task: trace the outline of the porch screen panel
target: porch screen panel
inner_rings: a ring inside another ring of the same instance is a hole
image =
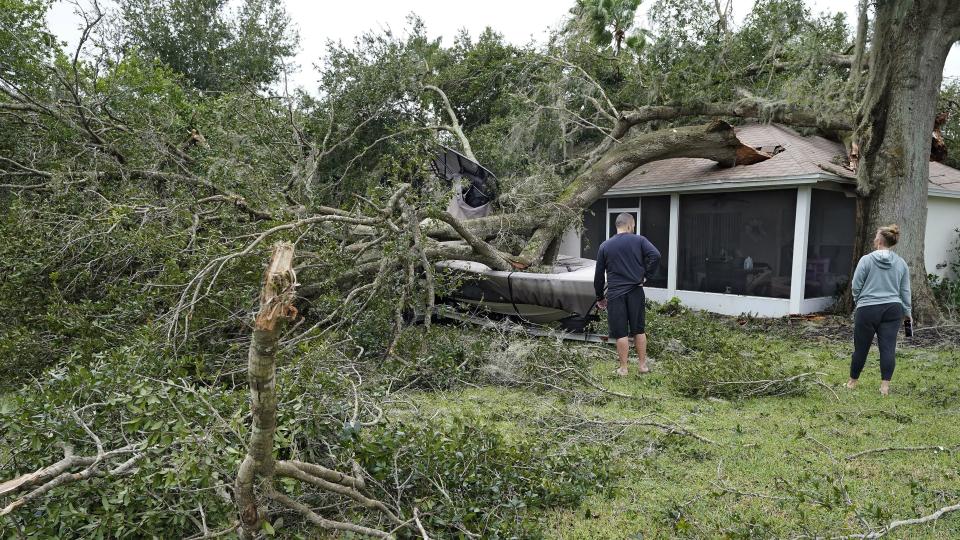
[[[670,255],[678,257],[678,288],[684,290],[780,298],[789,298],[796,204],[796,190],[772,190],[766,191],[735,192],[680,195],[679,253]]]
[[[670,195],[666,196],[655,196],[649,197],[645,196],[641,198],[641,212],[638,232],[646,237],[661,252],[661,259],[657,271],[647,278],[647,285],[653,287],[666,288],[668,276],[670,215]]]
[[[635,197],[613,197],[607,198],[607,207],[611,209],[618,209],[622,208],[627,209],[633,209],[638,207],[639,197],[633,196]]]
[[[806,265],[805,288],[805,298],[827,297],[836,295],[843,291],[849,281],[852,269],[853,245],[855,233],[855,199],[840,192],[818,189],[813,189],[812,194],[810,220],[810,229]]]

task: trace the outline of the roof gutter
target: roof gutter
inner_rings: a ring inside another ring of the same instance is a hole
[[[707,182],[702,182],[679,184],[668,184],[650,185],[609,189],[604,196],[636,195],[655,193],[669,193],[724,190],[741,190],[753,188],[770,188],[814,184],[820,181],[847,182],[850,181],[833,174],[819,173],[817,174],[779,177],[762,180],[742,181],[732,181],[720,179]]]
[[[928,190],[928,196],[934,197],[947,198],[951,198],[960,199],[960,191],[954,190],[950,190],[940,187],[935,187],[931,186]]]
[[[782,187],[816,184],[822,181],[827,181],[845,184],[855,184],[853,180],[827,173],[817,173],[819,174],[778,177],[763,180],[745,181],[729,181],[721,179],[708,182],[703,182],[680,184],[662,184],[609,189],[604,195],[605,197],[639,195],[655,193],[659,194],[693,192],[716,191],[730,191],[756,189],[770,189]],[[928,188],[928,196],[941,198],[960,199],[960,190],[952,190],[933,185]]]

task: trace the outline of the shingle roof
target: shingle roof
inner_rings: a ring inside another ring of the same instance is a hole
[[[823,175],[835,176],[838,181],[852,181],[853,174],[839,176],[834,172],[840,168],[835,164],[847,158],[842,144],[817,136],[805,137],[788,127],[776,124],[747,124],[736,128],[736,132],[741,141],[752,147],[768,147],[781,146],[784,150],[765,161],[754,165],[723,168],[710,160],[694,158],[679,158],[658,161],[646,164],[631,172],[612,189],[613,193],[633,190],[732,183],[768,182],[779,179],[786,181],[800,177]],[[936,162],[930,162],[930,181],[939,188],[960,193],[960,171]]]
[[[930,182],[939,188],[960,193],[960,170],[955,169],[938,162],[930,162]]]

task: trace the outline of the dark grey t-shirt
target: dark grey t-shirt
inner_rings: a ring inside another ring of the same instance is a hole
[[[598,300],[605,296],[609,299],[618,297],[643,284],[646,275],[652,275],[657,269],[661,256],[657,248],[644,236],[631,233],[619,233],[601,244],[598,251],[594,284]],[[604,294],[605,279],[607,292]]]

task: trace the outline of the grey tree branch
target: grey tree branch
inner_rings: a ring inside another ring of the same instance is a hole
[[[922,524],[935,521],[950,513],[960,511],[960,502],[955,504],[943,507],[930,514],[913,519],[897,520],[891,522],[880,530],[864,534],[851,535],[835,537],[837,540],[856,539],[872,540],[881,538],[887,535],[891,532],[899,528],[906,526]]]
[[[463,149],[464,155],[475,162],[479,163],[473,151],[469,140],[464,133],[454,110],[446,94],[439,88],[433,85],[424,85],[423,89],[433,91],[439,94],[444,104],[451,123],[450,127],[453,133],[458,137]]]
[[[911,447],[907,446],[901,447],[889,447],[870,449],[848,455],[845,459],[849,461],[868,455],[887,452],[904,451],[921,451],[944,452],[949,452],[959,447],[931,446],[919,446]]]
[[[0,516],[6,515],[39,498],[58,487],[96,477],[122,476],[131,473],[135,465],[144,455],[141,451],[143,443],[136,443],[109,451],[104,451],[98,446],[98,456],[75,456],[70,445],[64,445],[64,458],[54,464],[0,484],[0,497],[24,493],[21,497],[11,502],[0,510]],[[126,454],[134,454],[125,461],[111,469],[103,470],[102,465],[115,458]],[[79,467],[84,467],[79,472],[69,472]],[[94,435],[95,441],[100,440]]]
[[[508,259],[504,255],[491,245],[472,233],[462,222],[451,215],[447,212],[440,212],[435,216],[440,220],[450,225],[460,236],[488,266],[497,270],[506,271],[510,271],[515,269]]]
[[[278,475],[296,479],[314,486],[326,491],[349,497],[365,508],[378,510],[396,524],[404,523],[382,502],[369,498],[353,487],[329,481],[306,472],[303,468],[295,466],[286,460],[275,463],[275,470]]]
[[[313,524],[325,529],[334,530],[347,531],[375,538],[390,539],[394,539],[393,535],[387,532],[351,523],[340,522],[326,519],[313,512],[309,507],[283,494],[276,491],[271,491],[266,495],[270,498],[291,509],[296,511]]]

